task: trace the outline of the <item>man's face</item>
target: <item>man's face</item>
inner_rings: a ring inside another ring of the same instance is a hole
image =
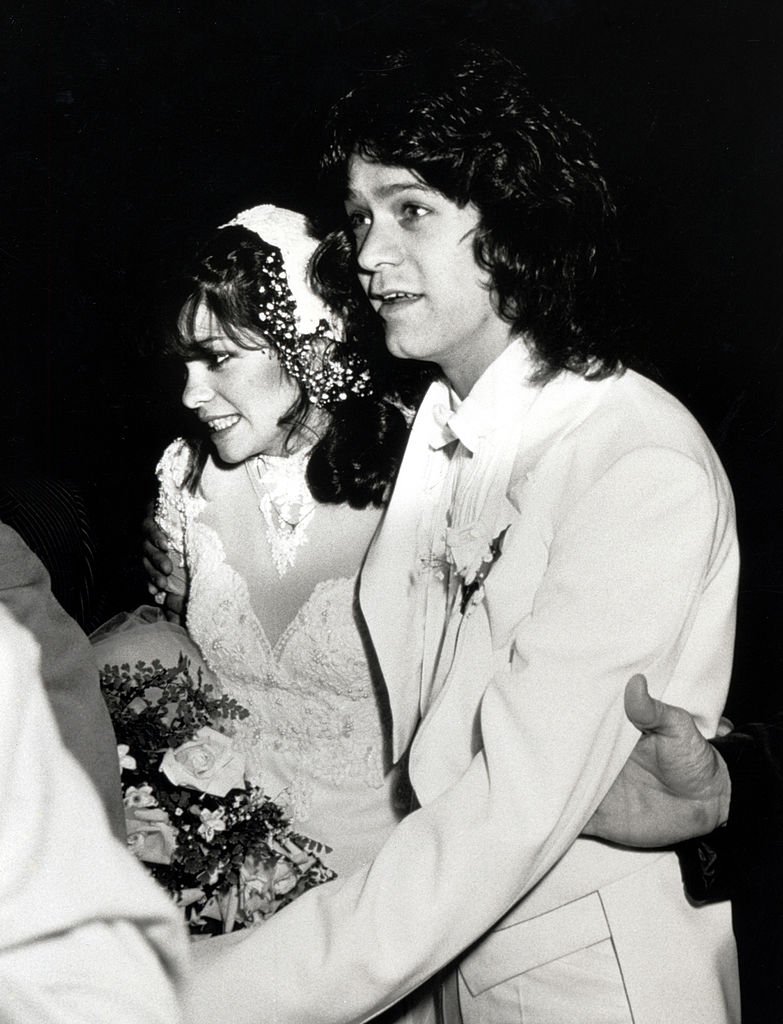
[[[372,163],[354,154],[349,164],[347,210],[355,236],[360,280],[372,304],[385,323],[387,348],[396,356],[437,362],[459,394],[466,395],[477,379],[511,341],[511,326],[500,318],[493,304],[489,274],[477,265],[472,248],[480,214],[471,203],[463,209],[404,168]]]

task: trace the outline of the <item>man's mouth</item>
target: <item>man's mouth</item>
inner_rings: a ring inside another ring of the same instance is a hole
[[[371,299],[377,310],[386,309],[416,301],[422,297],[420,293],[413,293],[405,291],[389,291],[381,293],[372,293]]]
[[[236,424],[242,418],[237,414],[233,414],[226,416],[213,418],[206,423],[210,433],[219,433],[228,429]]]

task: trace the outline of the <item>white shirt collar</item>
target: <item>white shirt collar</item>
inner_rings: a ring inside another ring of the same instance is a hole
[[[480,377],[464,400],[460,400],[452,388],[444,382],[437,382],[431,386],[425,401],[429,404],[432,421],[429,443],[434,450],[441,448],[458,439],[469,452],[474,453],[482,439],[502,423],[510,407],[516,413],[525,402],[524,395],[529,394],[528,405],[532,402],[538,390],[529,383],[535,367],[524,338],[514,340],[493,362]]]

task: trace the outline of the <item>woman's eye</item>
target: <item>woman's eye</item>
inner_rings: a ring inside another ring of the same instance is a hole
[[[368,214],[358,210],[348,211],[348,222],[352,231],[356,234],[367,228],[370,222],[370,218]]]
[[[212,352],[206,359],[209,369],[217,369],[225,365],[231,358],[231,354],[227,352]]]

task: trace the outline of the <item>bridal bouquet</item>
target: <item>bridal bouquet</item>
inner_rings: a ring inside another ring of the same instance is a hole
[[[191,676],[189,660],[181,653],[176,667],[164,668],[159,661],[105,666],[101,673],[102,688],[117,735],[129,850],[142,861],[179,904],[192,934],[217,934],[259,923],[308,889],[336,876],[320,859],[330,848],[295,832],[282,807],[246,781],[244,757],[225,730],[249,713],[232,698],[215,696],[211,685]]]

